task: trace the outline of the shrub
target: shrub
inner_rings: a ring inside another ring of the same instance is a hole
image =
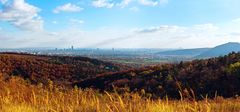
[[[230,65],[227,71],[229,71],[227,72],[233,75],[237,75],[236,76],[240,77],[240,62],[236,62],[236,63]]]

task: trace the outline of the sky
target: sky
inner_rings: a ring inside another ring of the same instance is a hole
[[[0,0],[0,48],[52,47],[53,48],[67,48],[73,45],[75,48],[190,48],[211,47],[229,42],[240,42],[240,0]]]

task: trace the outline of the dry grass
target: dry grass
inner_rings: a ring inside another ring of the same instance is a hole
[[[219,98],[214,100],[206,100],[195,102],[197,101],[170,101],[166,99],[164,100],[155,100],[145,99],[136,94],[131,94],[127,93],[123,95],[119,95],[115,93],[109,93],[101,94],[95,91],[90,89],[86,90],[76,89],[78,88],[67,90],[55,87],[50,83],[47,88],[42,87],[42,85],[35,86],[27,84],[25,81],[18,77],[14,77],[7,80],[0,78],[0,111],[3,112],[240,112],[240,99],[223,99]]]

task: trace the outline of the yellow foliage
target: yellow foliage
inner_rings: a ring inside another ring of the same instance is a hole
[[[106,92],[104,93],[100,93],[91,89],[82,90],[77,88],[63,90],[58,88],[53,85],[55,84],[49,84],[50,88],[48,87],[44,87],[40,84],[35,86],[29,84],[20,78],[16,77],[12,77],[6,80],[7,79],[0,78],[0,111],[3,112],[240,112],[240,99],[223,99],[196,101],[190,101],[165,100],[157,100],[145,99],[141,98],[138,94],[131,93],[127,93],[123,95],[120,95],[116,93],[110,93]]]

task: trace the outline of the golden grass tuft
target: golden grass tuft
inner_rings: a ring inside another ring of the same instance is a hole
[[[67,89],[56,87],[50,82],[48,87],[44,87],[40,84],[35,86],[29,84],[21,78],[16,77],[12,77],[7,80],[1,77],[0,80],[0,111],[3,112],[240,112],[240,99],[228,99],[218,98],[214,100],[191,101],[179,100],[154,100],[142,98],[137,94],[132,93],[128,93],[121,95],[114,93],[110,93],[106,92],[104,93],[100,93],[91,89],[83,90],[77,88],[71,89]]]

